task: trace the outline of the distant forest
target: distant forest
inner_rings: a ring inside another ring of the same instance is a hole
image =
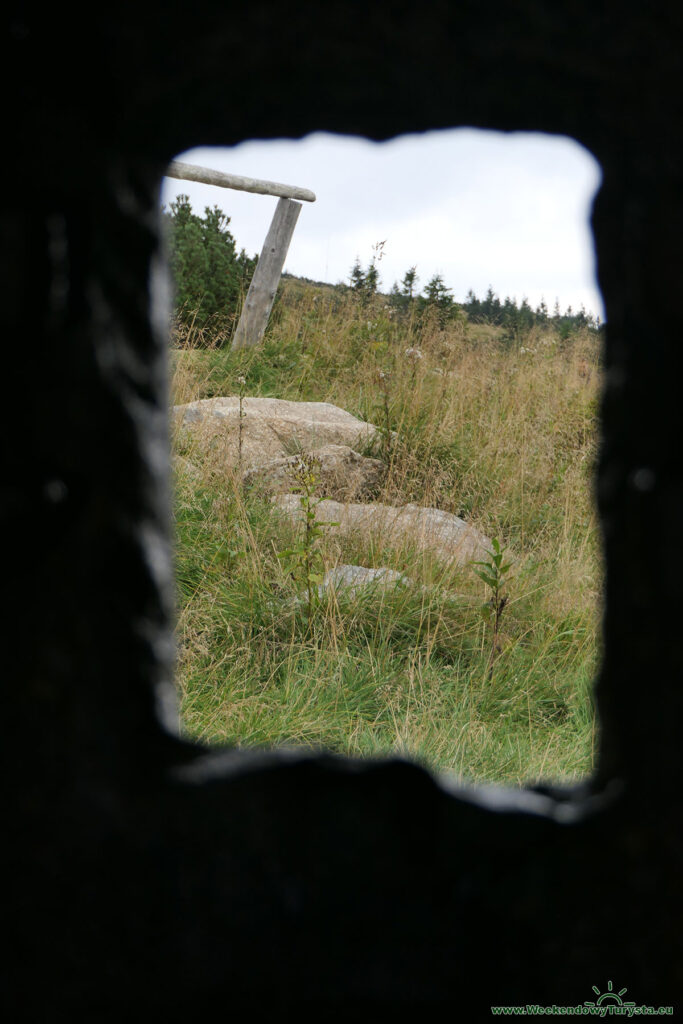
[[[390,307],[400,313],[412,312],[421,316],[430,309],[445,324],[466,315],[470,322],[502,327],[507,335],[520,335],[535,326],[552,326],[563,338],[582,327],[598,332],[602,326],[600,319],[581,307],[577,312],[569,305],[563,312],[557,299],[551,312],[544,300],[534,309],[525,297],[519,303],[508,296],[503,300],[489,287],[484,298],[479,298],[471,288],[463,302],[456,302],[440,274],[434,275],[420,292],[417,287],[419,279],[414,265],[405,274],[400,284],[396,281],[389,293],[384,293]],[[378,290],[379,276],[377,265],[381,251],[379,257],[375,254],[366,269],[362,268],[358,257],[350,270],[348,282],[335,285],[335,289],[349,290],[357,293],[362,301],[369,301],[372,296],[384,294]],[[324,284],[300,278],[312,284]]]
[[[235,322],[258,260],[239,250],[229,229],[230,218],[217,207],[205,208],[203,218],[194,213],[187,195],[179,195],[167,209],[162,208],[162,218],[174,285],[176,318],[188,325],[209,329],[209,333],[223,332]],[[380,293],[378,265],[382,258],[383,241],[373,246],[372,258],[365,270],[357,257],[349,273],[347,281],[335,285],[300,277],[301,281],[338,292],[355,294],[362,305],[382,298],[397,316],[434,317],[443,325],[465,317],[472,323],[484,323],[503,328],[505,338],[513,340],[537,325],[550,326],[564,339],[579,328],[600,329],[600,321],[582,308],[577,312],[570,307],[562,312],[557,301],[551,313],[543,301],[535,310],[524,297],[520,304],[507,296],[502,302],[490,286],[484,298],[478,298],[471,289],[463,302],[456,302],[441,275],[435,274],[420,292],[416,266],[410,267],[389,293]]]

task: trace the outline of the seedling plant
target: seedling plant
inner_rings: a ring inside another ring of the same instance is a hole
[[[323,557],[320,548],[320,542],[327,529],[339,523],[321,522],[317,519],[316,510],[322,499],[315,494],[319,478],[320,460],[308,454],[297,456],[291,471],[300,499],[303,527],[299,540],[294,546],[279,553],[279,557],[296,583],[305,588],[308,626],[310,631],[315,604],[319,597],[319,588],[323,581],[324,573]]]
[[[488,678],[492,677],[494,662],[500,651],[499,638],[500,623],[509,598],[503,591],[508,582],[507,575],[511,567],[511,563],[504,563],[504,549],[496,537],[492,542],[492,548],[487,550],[490,561],[476,561],[471,564],[482,567],[473,571],[486,584],[490,596],[481,608],[482,618],[490,624],[492,633],[491,640],[491,649],[487,666]]]

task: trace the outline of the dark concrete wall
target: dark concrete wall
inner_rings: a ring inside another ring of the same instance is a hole
[[[681,675],[679,530],[682,521],[680,301],[683,235],[680,105],[683,16],[673,4],[524,0],[278,6],[256,1],[240,9],[198,4],[181,12],[154,5],[97,10],[78,19],[56,6],[44,18],[21,6],[9,16],[3,62],[6,134],[12,141],[3,165],[3,467],[0,485],[3,549],[3,750],[7,784],[5,921],[13,955],[3,961],[9,1020],[121,1020],[134,1004],[153,1021],[274,1003],[303,1017],[355,1010],[364,1020],[401,1003],[444,1010],[452,1020],[486,1018],[491,1003],[579,1003],[611,979],[638,1003],[675,1004],[681,991]],[[171,674],[164,331],[150,321],[149,269],[158,258],[157,189],[167,160],[187,147],[327,129],[383,139],[396,133],[458,125],[568,133],[593,150],[605,173],[593,216],[600,280],[609,319],[598,494],[607,562],[604,663],[597,687],[602,733],[598,773],[585,786],[569,792],[458,791],[406,762],[375,764],[280,753],[207,754],[168,736],[158,724],[154,703]]]

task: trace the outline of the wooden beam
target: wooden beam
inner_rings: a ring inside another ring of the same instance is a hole
[[[316,194],[307,189],[289,185],[230,174],[173,160],[166,170],[166,176],[178,179],[195,181],[203,183],[242,191],[310,202],[316,202]]]
[[[268,321],[293,232],[301,209],[301,204],[288,198],[280,198],[253,277],[236,331],[231,344],[232,349],[255,346],[262,340]]]

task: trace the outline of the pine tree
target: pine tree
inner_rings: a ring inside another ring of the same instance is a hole
[[[398,282],[395,281],[389,294],[389,303],[393,310],[402,312],[406,309],[408,302],[407,298],[399,287]]]
[[[349,275],[350,284],[353,290],[359,293],[365,291],[365,274],[362,269],[359,257],[357,255],[355,261]]]
[[[359,257],[357,256],[349,275],[350,286],[359,296],[364,305],[377,291],[379,284],[379,272],[376,265],[377,260],[381,258],[381,249],[385,243],[381,242],[373,246],[374,254],[366,270],[362,269]]]
[[[368,298],[377,292],[379,283],[379,274],[374,260],[372,260],[365,273],[364,289],[366,297]]]
[[[257,259],[248,257],[244,249],[238,255],[234,238],[228,229],[230,218],[217,207],[205,208],[204,219],[193,213],[189,197],[181,194],[170,204],[170,212],[161,211],[166,233],[170,266],[174,283],[174,302],[176,314],[182,321],[203,327],[212,319],[217,333],[224,330],[227,324],[236,317],[254,271]]]
[[[515,301],[507,295],[502,308],[501,322],[506,329],[505,339],[509,341],[514,340],[517,329],[518,330],[520,323],[519,311]]]
[[[424,297],[423,302],[425,307],[437,310],[439,322],[443,325],[457,312],[457,308],[454,306],[451,289],[446,286],[441,275],[435,274],[429,281],[424,290]]]
[[[414,296],[414,290],[419,279],[419,278],[416,272],[416,266],[412,266],[405,274],[401,283],[402,287],[402,294],[408,298],[408,300],[412,300]]]
[[[482,315],[491,323],[500,323],[501,319],[501,302],[497,295],[494,293],[491,285],[489,285],[485,298],[482,303]]]
[[[452,303],[451,289],[446,286],[441,275],[435,274],[429,281],[424,290],[424,295],[428,303],[436,305],[443,306]]]
[[[473,322],[480,323],[483,318],[481,300],[478,299],[473,290],[470,288],[466,296],[464,307],[469,317]]]
[[[534,313],[526,297],[523,297],[519,310],[519,322],[522,329],[528,330],[534,325],[535,319]]]

